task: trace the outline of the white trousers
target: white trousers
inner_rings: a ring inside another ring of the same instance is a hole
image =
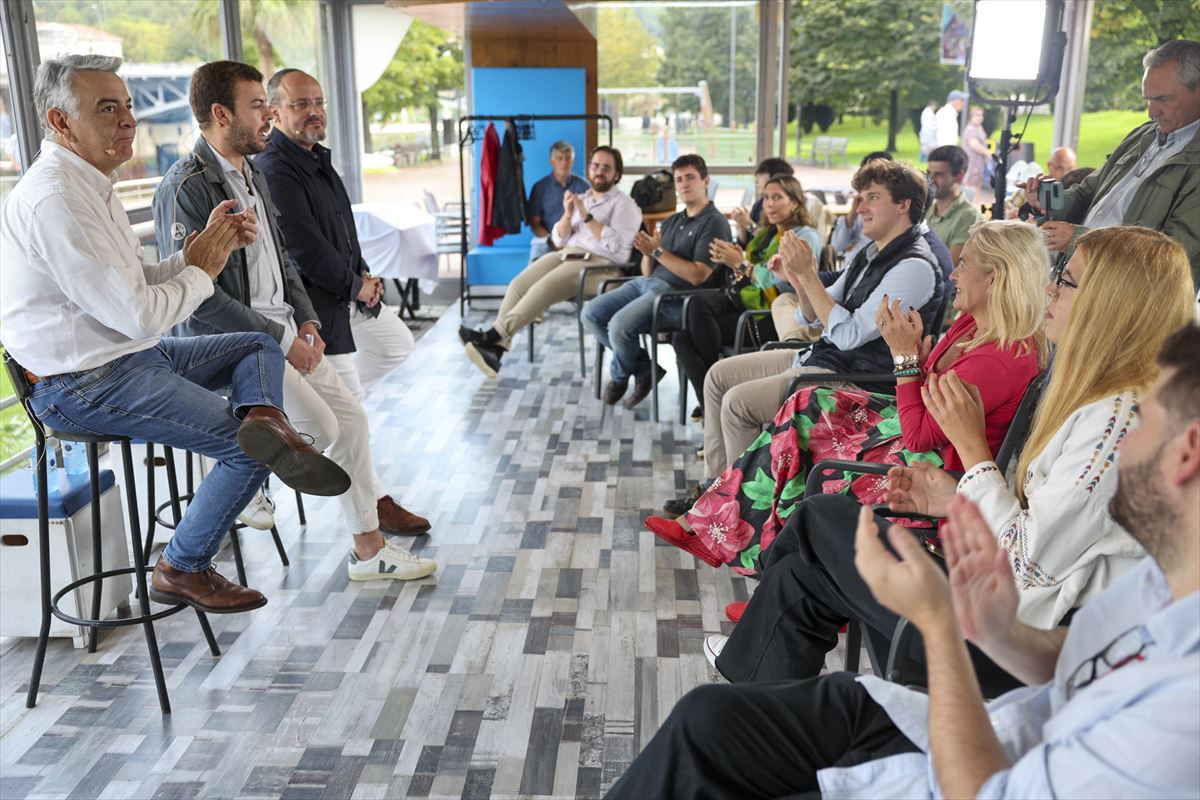
[[[361,402],[366,392],[385,377],[410,356],[414,349],[414,337],[395,309],[383,304],[379,316],[374,318],[360,311],[356,305],[351,311],[351,327],[356,349],[356,353],[327,356],[350,391]]]
[[[314,445],[348,473],[351,479],[351,487],[338,498],[344,516],[355,534],[371,532],[378,528],[377,499],[382,496],[378,491],[372,465],[368,419],[361,403],[346,386],[329,358],[323,358],[309,375],[303,375],[290,364],[285,364],[283,408],[295,430],[313,437]]]

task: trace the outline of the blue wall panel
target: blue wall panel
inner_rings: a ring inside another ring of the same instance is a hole
[[[585,87],[585,71],[581,68],[476,68],[471,71],[470,114],[497,116],[529,114],[586,114]],[[582,121],[534,121],[533,138],[520,141],[525,157],[523,164],[526,197],[534,183],[549,172],[549,148],[552,143],[561,139],[571,142],[576,152],[575,173],[586,176],[586,123]],[[495,241],[493,248],[468,254],[468,283],[472,285],[506,285],[526,264],[531,232],[524,224],[520,233],[507,235]],[[472,159],[474,182],[470,188],[473,209],[479,209],[478,168],[482,154],[482,139],[467,152]],[[472,249],[477,248],[478,236],[473,220],[471,234]],[[496,127],[502,142],[504,137],[503,123],[497,122]],[[503,252],[517,249],[522,252],[522,257]]]

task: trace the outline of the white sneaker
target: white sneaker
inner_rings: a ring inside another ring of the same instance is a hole
[[[351,549],[348,564],[348,573],[350,580],[363,581],[392,579],[397,580],[416,580],[432,574],[437,570],[436,562],[430,559],[419,557],[389,542],[373,558],[360,560]]]
[[[716,661],[723,649],[729,638],[728,636],[717,634],[706,636],[704,643],[704,652],[708,661],[713,668],[717,669]]]
[[[238,521],[249,527],[260,530],[270,530],[275,524],[273,513],[275,509],[275,505],[272,499],[266,494],[264,489],[260,488],[247,506],[237,517]]]

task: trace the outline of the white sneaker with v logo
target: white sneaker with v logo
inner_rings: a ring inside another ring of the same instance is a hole
[[[355,581],[390,580],[416,580],[433,574],[437,568],[436,562],[430,559],[419,557],[402,548],[388,542],[374,557],[367,559],[359,559],[352,550],[349,555],[348,568],[349,579]]]

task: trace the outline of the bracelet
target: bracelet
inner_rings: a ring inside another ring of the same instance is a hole
[[[920,376],[921,372],[918,368],[907,368],[894,371],[893,375],[897,378],[912,377]]]

